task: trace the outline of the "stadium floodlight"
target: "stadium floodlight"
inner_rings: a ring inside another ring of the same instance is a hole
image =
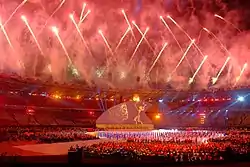
[[[243,102],[244,101],[244,97],[243,96],[239,96],[237,99],[238,101]]]

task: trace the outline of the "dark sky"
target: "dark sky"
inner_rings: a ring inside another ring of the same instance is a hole
[[[237,10],[240,14],[241,18],[241,24],[244,25],[244,29],[245,29],[249,30],[250,28],[250,0],[223,0],[227,5],[227,7],[229,11],[233,10]]]
[[[228,12],[236,12],[240,17],[240,25],[242,30],[249,30],[250,28],[250,0],[163,0],[165,8],[172,11],[172,12],[176,11],[176,14],[183,15],[187,13],[188,11],[191,15],[190,11],[194,8],[196,9],[194,13],[193,14],[199,15],[199,12],[204,10],[204,9],[214,13],[216,13],[224,17]],[[172,10],[170,9],[172,6]]]

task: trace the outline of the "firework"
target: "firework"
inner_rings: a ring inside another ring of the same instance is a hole
[[[75,27],[83,43],[87,50],[90,55],[90,56],[94,57],[93,56],[87,44],[87,43],[84,38],[83,35],[82,35],[80,30],[76,23],[75,18],[74,20],[74,16],[75,15],[71,14],[69,16]]]
[[[65,55],[66,55],[68,60],[71,66],[72,64],[72,60],[71,60],[67,51],[60,37],[58,28],[54,26],[51,28],[51,29],[53,33],[54,33],[58,40],[61,46],[64,51]]]
[[[229,24],[233,27],[239,32],[241,32],[241,30],[235,25],[231,22],[222,17],[222,16],[216,14],[214,15],[217,19],[218,18],[222,20],[228,24]]]
[[[83,4],[80,16],[80,22],[82,20],[84,12],[85,9],[87,4],[85,3],[83,3]]]
[[[194,80],[196,76],[205,62],[207,60],[208,56],[206,55],[203,59],[199,66],[192,77],[189,79],[189,84],[193,83]]]
[[[125,19],[125,20],[129,27],[131,31],[131,33],[133,37],[135,42],[136,42],[136,39],[132,29],[132,27],[129,21],[128,22],[128,18],[124,10],[122,8],[122,13]]]
[[[23,0],[15,9],[11,15],[9,17],[4,23],[3,25],[4,27],[7,23],[8,25],[8,23],[19,9],[24,5],[25,5],[25,3],[29,0]]]
[[[48,64],[47,68],[51,74],[52,71],[51,64]]]
[[[216,77],[212,78],[212,82],[214,85],[217,81],[220,75],[223,71],[225,67],[229,61],[231,56],[232,56],[228,49],[226,47],[214,33],[210,31],[206,28],[203,28],[203,30],[204,30],[209,34],[213,36],[219,43],[223,49],[229,56],[226,60],[223,66],[220,71]]]
[[[141,79],[140,85],[144,87],[154,87],[152,83],[164,84],[162,78],[166,78],[170,82],[174,81],[176,89],[186,89],[189,83],[195,83],[200,74],[199,83],[195,84],[195,88],[207,86],[209,81],[203,79],[210,77],[213,83],[219,82],[222,76],[228,79],[230,86],[238,85],[246,79],[247,64],[244,62],[237,68],[237,63],[231,63],[232,60],[226,61],[227,57],[245,59],[246,55],[244,51],[247,50],[247,44],[243,42],[249,34],[246,32],[245,36],[239,36],[233,33],[226,33],[231,30],[237,33],[228,21],[218,15],[210,15],[205,18],[212,19],[210,17],[224,25],[223,31],[216,25],[217,31],[213,31],[213,27],[209,30],[199,26],[203,23],[196,17],[183,18],[179,17],[182,22],[178,23],[179,20],[166,15],[161,16],[156,13],[148,13],[149,10],[155,12],[158,6],[147,4],[140,12],[131,10],[118,10],[120,19],[116,15],[117,7],[113,6],[108,9],[98,3],[91,3],[94,11],[90,11],[88,1],[83,1],[79,4],[75,1],[58,0],[49,4],[35,0],[19,0],[18,4],[11,1],[2,2],[2,27],[0,24],[0,32],[2,29],[2,39],[1,43],[2,55],[0,66],[1,71],[15,70],[12,72],[19,72],[24,76],[34,72],[28,71],[35,69],[36,74],[41,73],[41,79],[45,78],[49,71],[54,70],[51,74],[54,81],[58,82],[65,81],[66,77],[61,74],[66,73],[65,68],[68,68],[67,72],[77,73],[77,70],[68,65],[77,63],[77,68],[81,69],[81,75],[88,80],[87,84],[92,85],[88,81],[92,81],[99,87],[105,87],[104,85],[118,84],[112,87],[122,88],[123,87],[137,87],[137,82],[132,82],[138,75]],[[169,73],[164,73],[157,67],[167,52],[173,55],[171,61],[167,61],[162,65]],[[153,36],[149,38],[150,31],[146,32],[146,27],[142,27],[139,23],[131,21],[138,18],[141,25],[154,24],[155,18],[160,25],[151,25],[155,27],[152,31]],[[220,55],[222,51],[226,56],[218,67],[216,56]],[[102,79],[96,78],[95,69],[99,67],[104,70],[98,75]],[[169,37],[172,45],[164,45],[161,40]],[[41,68],[43,63],[39,61],[41,55],[41,60],[46,61],[50,57],[49,61],[44,70]],[[84,62],[80,61],[82,57],[76,54],[83,52],[87,56]],[[18,63],[24,65],[27,70],[19,68],[16,64],[20,59],[23,63]],[[61,29],[52,28],[53,32],[47,32],[47,28],[51,31],[49,25],[56,25]],[[212,52],[214,56],[205,57],[202,52],[206,55],[205,51]],[[229,49],[220,36],[226,36],[225,41],[231,45]],[[207,39],[208,35],[212,39],[212,43],[207,46]],[[122,31],[117,33],[118,27],[110,27],[114,24],[116,26],[122,27]],[[98,34],[98,28],[105,27],[106,30]],[[59,58],[53,56],[45,57],[47,54],[52,55],[63,55]],[[238,52],[235,56],[230,54],[230,50]],[[35,51],[27,49],[30,45],[34,46]],[[40,32],[44,25],[46,27],[41,36]],[[76,13],[69,14],[73,10],[77,11],[77,16]],[[181,83],[185,78],[186,86]],[[198,36],[189,34],[189,30]],[[33,17],[32,25],[29,17]],[[89,54],[94,56],[89,60]],[[186,30],[186,26],[192,26]],[[218,69],[213,75],[214,69]],[[197,59],[196,54],[201,57]],[[192,30],[192,27],[199,27]],[[25,17],[20,15],[25,13]],[[203,64],[202,59],[206,59]],[[35,31],[36,26],[39,30]],[[106,54],[104,57],[99,55]],[[213,68],[210,68],[212,62]],[[85,69],[89,71],[88,75]],[[54,32],[55,34],[47,35]],[[43,9],[38,5],[42,5]],[[105,18],[108,14],[109,18]],[[112,21],[112,25],[108,24]],[[132,71],[133,75],[129,75]],[[218,77],[217,73],[221,73]],[[174,30],[179,34],[177,35]]]
[[[24,22],[31,34],[36,43],[37,46],[42,55],[44,56],[44,54],[40,45],[33,31],[28,22],[27,18],[23,15],[22,14],[21,18]]]
[[[174,20],[171,16],[167,16],[167,18],[169,18],[182,32],[188,37],[191,42],[192,40],[192,39],[188,33]],[[204,58],[205,56],[198,46],[197,46],[195,42],[194,45],[199,52]]]
[[[126,36],[130,30],[129,26],[127,29],[119,41],[119,42],[116,47],[114,51],[116,53],[117,50]]]
[[[144,35],[144,39],[151,50],[154,54],[155,56],[155,51],[154,50],[145,36]],[[143,35],[143,33],[135,22],[136,21],[132,21],[133,26],[134,25],[141,35],[142,37]]]
[[[64,4],[66,0],[62,0],[55,10],[53,12],[45,22],[45,23],[43,27],[38,34],[40,34],[47,25],[49,21],[55,14]]]
[[[169,44],[165,43],[164,44],[158,55],[150,68],[148,73],[150,73],[158,60],[167,46]]]
[[[160,18],[163,23],[170,33],[176,42],[182,53],[185,54],[185,53],[179,42],[174,34],[164,19],[163,16],[160,16]],[[191,65],[188,60],[187,58],[186,60],[187,62],[192,72],[193,72],[192,66]],[[177,65],[173,72],[175,72],[179,65]],[[179,62],[181,65],[182,60]],[[183,56],[183,59],[187,57]],[[192,40],[191,41],[192,43]],[[171,79],[171,76],[170,77]]]
[[[114,59],[114,53],[111,48],[107,40],[102,31],[103,30],[98,30],[98,32],[101,36],[104,41],[105,45],[107,46],[108,50],[112,56],[112,59]],[[109,66],[109,62],[110,64],[109,59],[107,59],[107,63],[105,68],[105,72],[106,70]],[[116,62],[116,59],[115,60]]]
[[[59,36],[59,31],[57,27],[53,26],[51,29],[53,33],[54,33],[58,40],[60,44],[63,49],[66,56],[69,62],[69,66],[71,70],[73,75],[75,76],[79,76],[79,72],[78,71],[74,65],[70,57],[64,44],[61,39],[60,34]]]
[[[40,52],[44,57],[44,54],[40,45],[37,39],[30,26],[27,19],[23,14],[21,17],[21,18],[24,22],[31,34]],[[34,74],[36,72],[36,68],[35,67],[36,67],[38,62],[37,61],[38,55],[36,54],[35,62],[34,70]],[[48,69],[51,71],[49,68]]]
[[[227,52],[229,56],[233,56],[231,54],[226,47],[221,41],[214,33],[210,31],[206,28],[203,28],[203,30],[204,30],[209,34],[213,36],[219,43],[225,52]]]
[[[215,84],[218,80],[218,79],[226,66],[230,59],[230,57],[228,57],[220,70],[216,77],[212,78],[212,83]]]
[[[129,61],[129,65],[130,64],[136,53],[138,49],[144,38],[145,35],[146,37],[146,35],[149,30],[148,26],[145,31],[137,45]]]
[[[184,34],[191,40],[192,40],[192,39],[186,31],[175,21],[172,17],[168,15],[167,18],[171,20]]]
[[[163,23],[170,33],[176,42],[181,51],[184,52],[183,48],[181,46],[176,37],[166,22],[163,17],[164,16],[160,16],[160,18]]]
[[[86,14],[82,17],[82,20],[81,18],[78,24],[78,28],[80,26],[87,17],[91,12],[91,10],[88,10]]]
[[[232,56],[231,52],[228,52],[230,51],[226,48],[225,44],[224,46],[223,44],[219,38],[212,32],[207,29],[208,28],[203,28],[203,30],[204,30],[209,34],[213,36],[219,43],[221,47],[229,56],[226,61],[225,63],[221,69],[217,77],[212,78],[212,83],[215,84],[219,78],[220,75],[225,67],[224,68],[224,65],[226,66],[228,62]]]
[[[167,80],[170,80],[171,79],[173,74],[175,73],[177,69],[180,65],[186,56],[193,44],[194,44],[195,40],[193,39],[187,48],[179,62],[174,69],[171,74],[169,79]]]
[[[11,41],[10,40],[8,35],[5,29],[3,24],[2,23],[0,19],[0,25],[2,32],[3,32],[6,39],[12,51],[15,53],[15,50],[13,46]],[[20,67],[24,69],[25,67],[24,68],[24,63],[20,60],[19,60],[15,63],[17,63],[18,67]]]
[[[246,62],[240,72],[240,74],[237,78],[236,76],[236,80],[234,86],[236,86],[242,76],[248,65]]]
[[[109,51],[112,55],[114,55],[112,50],[107,40],[102,31],[103,30],[99,30],[98,33],[100,34],[104,41]]]
[[[10,40],[8,35],[5,29],[3,24],[2,23],[0,19],[0,25],[2,32],[3,32],[6,39],[9,45],[14,52],[14,48],[11,41]]]

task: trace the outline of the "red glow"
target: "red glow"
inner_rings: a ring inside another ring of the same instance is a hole
[[[34,115],[35,114],[35,110],[30,108],[27,108],[26,113],[28,115]]]
[[[92,115],[93,117],[94,113],[93,111],[89,111],[89,115]]]
[[[56,99],[60,99],[63,98],[59,95],[55,94],[51,96],[53,97],[52,98]]]

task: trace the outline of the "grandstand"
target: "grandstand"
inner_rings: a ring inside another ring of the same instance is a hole
[[[239,127],[250,126],[249,112],[248,95],[250,90],[246,88],[231,90],[225,90],[221,89],[217,90],[198,91],[178,91],[171,89],[158,89],[143,90],[137,89],[120,90],[110,89],[96,90],[96,88],[89,88],[78,85],[65,85],[44,83],[38,80],[30,79],[25,80],[12,77],[1,77],[0,83],[1,89],[0,101],[1,111],[1,126],[12,125],[27,126],[46,126],[51,125],[74,126],[94,127],[96,119],[105,111],[112,107],[124,102],[133,100],[134,94],[139,95],[141,101],[146,101],[153,105],[145,112],[151,119],[157,127],[200,127]],[[155,117],[160,115],[160,119]],[[29,113],[30,110],[35,113]]]

